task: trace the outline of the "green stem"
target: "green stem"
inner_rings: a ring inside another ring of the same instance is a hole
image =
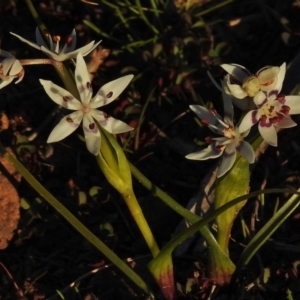
[[[36,179],[14,156],[7,152],[0,142],[0,153],[8,160],[13,164],[16,169],[35,190],[64,218],[87,240],[99,250],[104,255],[112,262],[114,263],[116,267],[135,283],[139,287],[148,294],[152,294],[152,293],[148,285],[121,259],[113,252],[96,236],[86,227],[62,204],[47,190]]]
[[[140,16],[145,23],[155,34],[159,34],[159,32],[148,20],[142,8],[140,0],[135,0],[135,3],[140,15]]]
[[[40,30],[43,34],[48,31],[46,27],[40,18],[34,6],[33,5],[31,0],[25,0],[26,3],[31,14],[35,20]]]
[[[160,251],[151,231],[139,204],[134,193],[132,189],[131,189],[126,192],[121,194],[128,207],[129,211],[130,209],[131,214],[140,230],[154,258],[158,255]]]
[[[199,17],[209,13],[220,8],[221,7],[225,6],[229,4],[235,0],[227,0],[225,1],[224,1],[216,5],[215,5],[212,7],[202,11],[194,16]]]
[[[129,209],[130,212],[141,232],[153,256],[156,257],[160,251],[154,237],[146,220],[142,210],[137,200],[132,187],[132,183],[131,174],[127,159],[122,149],[114,137],[103,129],[98,125],[101,132],[102,139],[101,143],[100,154],[95,156],[100,168],[110,183],[122,196]]]
[[[80,99],[80,96],[72,76],[62,62],[53,60],[48,58],[49,59],[44,58],[46,59],[21,59],[20,61],[22,65],[34,65],[49,64],[53,66],[56,70],[66,88],[75,98]]]
[[[185,218],[188,222],[194,223],[202,219],[190,211],[183,207],[176,201],[156,186],[145,176],[133,165],[129,163],[130,168],[133,175],[136,179],[156,196],[160,198],[163,202],[180,215]],[[208,246],[209,253],[217,253],[211,256],[217,256],[223,258],[224,265],[233,265],[230,259],[222,250],[218,244],[214,236],[208,227],[209,226],[202,226],[199,230],[202,235],[206,241],[209,247]]]
[[[63,63],[56,62],[56,64],[54,64],[54,66],[63,83],[66,88],[75,98],[79,100],[80,98],[80,96],[74,80],[73,77]]]

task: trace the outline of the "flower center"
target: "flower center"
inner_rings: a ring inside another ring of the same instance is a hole
[[[278,95],[277,99],[276,99],[272,101],[267,101],[260,109],[261,119],[262,125],[267,124],[274,124],[280,122],[285,116],[289,114],[290,108],[289,106],[285,105],[284,106],[285,100],[285,96],[283,95]]]
[[[226,138],[230,139],[234,139],[236,137],[236,133],[233,127],[231,126],[229,126],[229,127],[222,130],[223,133]]]
[[[249,97],[253,97],[259,92],[260,88],[260,84],[259,80],[256,76],[252,75],[247,78],[244,81],[242,85],[242,86],[245,90],[247,93]]]
[[[81,109],[83,112],[83,113],[88,114],[89,113],[91,109],[89,105],[85,104],[82,104]]]

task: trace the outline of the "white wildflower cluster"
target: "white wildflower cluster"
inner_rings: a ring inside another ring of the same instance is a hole
[[[132,80],[133,75],[124,76],[108,83],[101,87],[94,97],[91,85],[90,78],[86,64],[83,58],[92,51],[99,45],[100,41],[96,43],[93,41],[81,48],[75,50],[76,44],[76,34],[75,29],[66,39],[66,43],[62,48],[60,44],[61,36],[52,36],[48,33],[45,34],[48,44],[48,46],[44,40],[38,28],[36,30],[36,43],[31,42],[16,34],[10,33],[36,49],[40,50],[53,60],[60,62],[71,59],[76,59],[75,78],[76,85],[80,96],[79,100],[74,97],[70,92],[62,88],[50,81],[39,79],[47,95],[57,104],[74,112],[64,117],[56,126],[51,133],[47,142],[55,142],[61,140],[76,130],[82,122],[87,148],[92,154],[96,155],[100,152],[101,137],[99,129],[96,122],[110,133],[115,134],[126,132],[134,129],[123,122],[108,116],[103,112],[96,109],[111,102],[117,98]],[[20,61],[6,51],[0,50],[0,89],[17,79],[16,83],[20,82],[24,75],[24,70]]]
[[[224,116],[223,120],[215,111],[196,105],[190,105],[191,110],[195,112],[202,122],[207,125],[213,132],[222,136],[208,139],[209,145],[206,149],[187,155],[187,159],[204,160],[222,156],[222,160],[218,169],[217,177],[221,177],[232,168],[235,161],[237,151],[252,164],[255,160],[255,156],[254,151],[250,144],[244,140],[253,125],[258,123],[258,130],[265,141],[272,146],[277,146],[277,133],[276,128],[288,128],[298,125],[291,119],[290,115],[300,113],[300,96],[284,95],[280,93],[285,75],[286,69],[286,65],[284,62],[280,67],[268,66],[261,69],[254,75],[249,72],[245,67],[235,64],[224,64],[220,66],[228,73],[225,77],[222,83],[222,87],[217,87],[222,91],[224,104]],[[233,109],[232,102],[246,113],[239,124],[235,126],[233,122]]]

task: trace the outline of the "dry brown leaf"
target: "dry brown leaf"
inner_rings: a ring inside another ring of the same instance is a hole
[[[99,47],[92,51],[87,60],[87,67],[90,74],[91,80],[93,79],[94,75],[97,71],[98,69],[110,53],[110,51],[109,49],[105,49],[101,47]]]
[[[8,129],[9,125],[9,120],[7,116],[4,112],[0,112],[0,130],[4,130]]]
[[[17,192],[14,186],[8,178],[9,177],[14,178],[15,182],[20,182],[21,176],[16,170],[12,164],[4,157],[0,157],[1,166],[0,171],[0,220],[0,249],[4,249],[8,246],[8,242],[12,239],[15,229],[16,230],[20,216],[20,200]]]

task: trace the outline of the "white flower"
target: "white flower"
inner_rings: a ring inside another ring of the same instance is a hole
[[[261,69],[254,75],[249,72],[245,67],[235,64],[222,64],[221,66],[224,70],[228,72],[224,79],[225,83],[225,89],[228,94],[232,96],[234,104],[243,110],[252,109],[255,107],[253,104],[252,98],[260,91],[269,92],[267,91],[275,90],[279,91],[281,90],[286,70],[286,64],[284,63],[279,67],[267,66]]]
[[[248,131],[254,124],[258,122],[258,128],[261,135],[267,143],[273,146],[277,146],[277,133],[275,127],[280,128],[288,128],[293,127],[297,125],[290,117],[291,114],[300,114],[300,96],[286,96],[282,94],[279,94],[280,90],[279,91],[275,90],[276,91],[271,91],[266,94],[260,91],[253,99],[257,107],[257,109],[249,111],[245,116],[242,121],[239,128],[241,132]]]
[[[55,102],[63,107],[74,111],[74,112],[64,117],[52,131],[47,141],[49,143],[59,141],[61,140],[77,129],[82,120],[86,144],[89,151],[95,155],[99,153],[101,142],[101,138],[99,130],[95,122],[95,120],[106,130],[110,133],[115,134],[126,132],[134,129],[125,123],[108,116],[103,112],[96,109],[109,103],[116,99],[129,83],[133,77],[133,75],[128,75],[110,82],[101,87],[95,96],[92,99],[92,90],[88,71],[82,55],[79,53],[77,57],[77,62],[75,72],[75,80],[80,96],[81,101],[77,100],[74,96],[64,89],[49,81],[39,79],[49,97]]]
[[[20,62],[20,61],[15,58],[14,56],[7,52],[1,49],[0,50],[0,89],[11,83],[15,78],[19,78],[18,79],[15,83],[19,83],[23,78],[25,73],[23,67]]]
[[[241,134],[239,128],[235,128],[233,122],[233,109],[230,97],[223,91],[224,111],[224,120],[221,120],[220,114],[215,113],[217,112],[197,105],[191,105],[190,107],[196,114],[204,124],[205,124],[215,133],[222,135],[222,137],[212,138],[206,140],[211,143],[208,147],[200,151],[192,153],[186,156],[186,158],[196,160],[205,160],[222,156],[222,160],[217,173],[217,177],[223,176],[226,172],[232,168],[236,158],[236,150],[250,163],[255,162],[255,155],[252,146],[247,142],[242,140],[248,133]]]
[[[40,50],[48,56],[54,60],[59,61],[64,61],[70,59],[76,58],[78,53],[81,52],[84,57],[97,47],[101,41],[95,44],[95,41],[90,42],[89,44],[74,51],[76,44],[77,39],[76,36],[76,32],[74,28],[72,33],[68,36],[64,47],[60,47],[60,43],[61,37],[59,36],[50,36],[49,32],[46,35],[48,39],[49,47],[45,42],[37,26],[36,31],[36,43],[31,42],[16,34],[11,32],[10,33],[18,38],[22,41],[28,44],[36,49]]]

